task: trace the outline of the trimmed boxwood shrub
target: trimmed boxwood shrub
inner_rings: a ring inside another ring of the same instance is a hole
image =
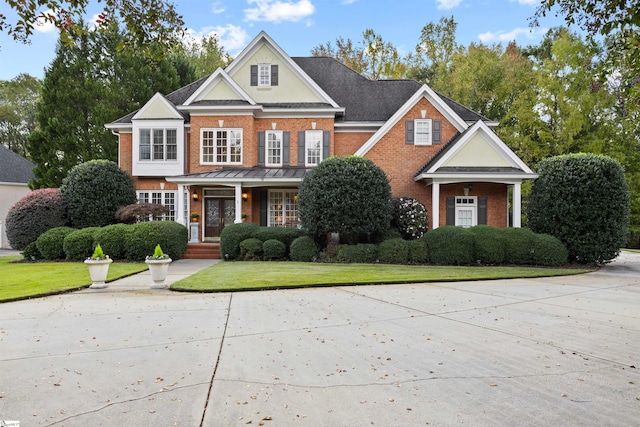
[[[299,230],[294,228],[274,227],[270,227],[262,226],[254,232],[253,231],[252,237],[256,238],[264,242],[268,240],[274,239],[280,241],[285,244],[288,249],[295,238],[301,236],[302,232]]]
[[[36,242],[33,242],[28,245],[27,246],[22,253],[23,256],[25,260],[30,261],[35,261],[40,260],[42,259],[42,255],[38,249],[37,246]]]
[[[547,234],[535,234],[532,258],[534,265],[549,266],[555,267],[564,265],[567,263],[568,255],[568,251],[559,239]]]
[[[12,206],[9,210],[6,217],[6,234],[11,247],[17,250],[23,250],[31,243],[36,241],[39,236],[46,231],[53,228],[67,225],[67,212],[66,205],[60,193],[59,189],[51,188],[34,190],[26,195]]]
[[[474,259],[485,265],[503,264],[505,257],[505,246],[506,244],[503,230],[495,227],[484,225],[480,225],[469,228],[469,231],[473,234],[474,240]]]
[[[307,262],[311,262],[317,259],[319,254],[319,249],[315,242],[310,237],[306,236],[302,236],[297,238],[291,243],[290,248],[290,258],[292,261]]]
[[[408,253],[408,262],[415,264],[424,264],[429,262],[428,248],[426,244],[423,239],[418,240],[413,240],[407,241]]]
[[[130,231],[127,235],[125,243],[125,251],[126,259],[130,261],[143,261],[148,256],[153,255],[156,245],[160,245],[164,253],[168,254],[173,260],[180,259],[183,254],[186,250],[188,241],[188,231],[186,227],[173,221],[154,221],[131,225]]]
[[[408,240],[421,239],[428,229],[428,218],[427,211],[424,205],[414,198],[408,197],[403,197],[391,200],[392,210],[392,215],[391,226],[399,231],[404,239]]]
[[[40,235],[36,241],[37,247],[43,258],[47,260],[59,260],[65,258],[64,245],[64,241],[65,237],[76,230],[69,227],[57,227],[47,231]]]
[[[396,264],[406,264],[408,261],[408,251],[409,253],[408,241],[396,238],[383,241],[378,248],[378,257],[380,262]]]
[[[503,228],[503,234],[505,238],[505,263],[509,264],[522,265],[533,264],[533,249],[535,238],[535,234],[530,229],[524,228]]]
[[[260,227],[258,224],[245,222],[247,223],[243,223],[233,224],[225,227],[222,231],[220,237],[220,252],[223,259],[230,260],[237,259],[240,254],[240,243],[244,240],[251,238],[254,232],[256,232]]]
[[[242,241],[239,246],[240,248],[240,253],[238,259],[245,260],[260,260],[262,256],[263,250],[263,242],[256,238],[250,238]]]
[[[113,224],[97,229],[94,235],[95,243],[101,245],[104,253],[108,255],[113,259],[125,259],[126,257],[125,247],[127,236],[132,230],[133,225],[123,224]]]
[[[286,258],[286,245],[282,242],[278,240],[273,239],[269,239],[264,242],[262,246],[264,260],[278,260]]]
[[[377,259],[377,246],[373,244],[358,244],[354,245],[339,245],[337,251],[336,260],[337,262],[358,263],[374,263]]]
[[[424,239],[428,247],[431,262],[438,265],[465,265],[473,263],[473,236],[469,230],[461,227],[451,226],[442,226],[425,234]]]
[[[73,231],[66,236],[63,243],[63,248],[66,255],[66,261],[82,261],[91,256],[95,247],[95,242],[94,238],[98,227],[89,227],[82,229]]]

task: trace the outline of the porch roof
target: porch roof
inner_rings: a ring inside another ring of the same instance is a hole
[[[166,177],[167,181],[185,185],[242,185],[248,187],[256,187],[272,185],[278,186],[289,185],[298,185],[304,177],[312,168],[300,167],[282,167],[278,168],[254,167],[247,167],[229,168],[225,167],[220,169],[204,172],[170,177]]]

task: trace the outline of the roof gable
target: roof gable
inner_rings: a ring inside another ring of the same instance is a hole
[[[255,101],[223,70],[219,68],[212,74],[206,80],[184,103],[184,105],[190,105],[195,102],[213,100],[224,100],[245,101],[251,105],[256,105]]]
[[[11,183],[26,184],[34,177],[33,170],[35,166],[33,163],[23,158],[17,154],[1,145],[0,146],[0,182],[5,183]]]
[[[132,120],[145,119],[178,119],[183,120],[184,118],[171,102],[160,93],[156,93],[132,118]]]

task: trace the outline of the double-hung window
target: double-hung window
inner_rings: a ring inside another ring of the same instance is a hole
[[[242,164],[242,129],[224,129],[201,129],[201,164]]]
[[[297,190],[274,191],[269,191],[268,216],[268,226],[275,227],[296,228],[299,226],[298,215]]]
[[[265,131],[266,141],[266,150],[267,148],[266,165],[269,166],[282,166],[283,144],[283,131]]]
[[[455,198],[455,225],[467,228],[474,226],[478,224],[477,213],[477,197],[465,196],[459,196]]]
[[[432,145],[432,119],[416,119],[415,122],[414,133],[414,137],[415,145]]]
[[[139,160],[144,161],[158,161],[177,160],[177,129],[151,128],[141,128],[139,131]]]
[[[323,139],[323,130],[309,130],[305,132],[305,166],[314,166],[319,164],[323,157],[322,153]]]
[[[271,86],[271,65],[269,64],[258,64],[258,86]]]
[[[138,203],[151,203],[163,205],[169,209],[169,212],[160,216],[147,216],[139,218],[140,222],[164,220],[175,220],[176,216],[176,192],[172,191],[161,191],[137,191]]]

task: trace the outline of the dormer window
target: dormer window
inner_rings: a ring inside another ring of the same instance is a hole
[[[250,72],[250,85],[265,88],[273,86],[278,86],[278,65],[262,63],[263,64],[251,65]]]

